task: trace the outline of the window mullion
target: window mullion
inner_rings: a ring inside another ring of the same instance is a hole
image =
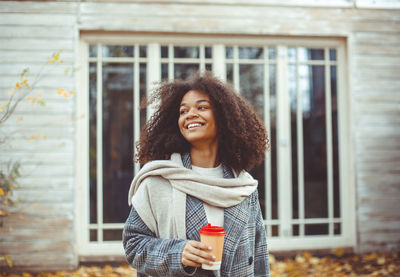
[[[148,55],[147,78],[147,98],[149,99],[150,94],[154,89],[157,83],[159,83],[161,79],[161,48],[159,43],[149,43],[148,46]],[[153,103],[152,107],[147,107],[147,119],[149,119],[153,115],[155,111],[154,106],[157,103]]]
[[[212,68],[213,74],[224,82],[226,82],[226,70],[225,55],[226,57],[225,46],[222,44],[216,44],[218,45],[213,45],[212,50]]]
[[[292,235],[291,221],[292,217],[292,194],[291,177],[292,173],[291,166],[290,128],[290,105],[288,89],[288,66],[287,47],[280,44],[277,48],[278,53],[277,62],[277,101],[277,132],[278,136],[277,143],[277,155],[278,177],[278,212],[281,225],[279,229],[279,236],[284,237],[291,237]]]
[[[134,82],[133,101],[133,123],[134,121],[133,135],[134,141],[138,141],[139,140],[140,128],[140,80],[139,57],[139,44],[136,44],[134,48],[134,56],[135,58],[133,66],[134,67],[133,74],[134,74],[133,78]],[[139,171],[140,167],[139,163],[134,163],[134,173],[133,175]],[[134,143],[133,145],[133,149],[132,153],[134,153],[134,158],[136,154],[136,148]]]

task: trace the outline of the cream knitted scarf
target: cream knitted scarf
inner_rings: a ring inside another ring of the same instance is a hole
[[[133,195],[135,194],[143,180],[150,176],[160,176],[169,182],[172,188],[172,202],[173,208],[172,215],[174,227],[174,234],[168,234],[172,237],[186,238],[185,213],[186,215],[186,195],[188,194],[214,206],[225,208],[239,204],[248,196],[256,190],[257,186],[257,181],[248,173],[244,171],[234,178],[227,179],[203,176],[184,167],[182,163],[181,155],[177,153],[173,153],[170,160],[159,160],[150,162],[143,166],[142,168],[134,178],[131,184],[129,192],[128,201],[129,205],[133,205],[147,226],[154,232],[153,227],[155,219],[153,218],[151,213],[144,211],[140,211],[140,205],[136,205],[132,200]],[[162,203],[158,203],[159,208],[162,208]],[[146,199],[142,199],[139,201],[146,201]]]

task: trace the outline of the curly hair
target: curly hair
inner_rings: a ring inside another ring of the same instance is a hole
[[[136,146],[137,150],[136,160],[143,164],[153,160],[169,159],[171,154],[176,152],[181,154],[190,151],[190,145],[181,134],[178,124],[180,101],[189,90],[197,90],[206,93],[210,98],[216,122],[218,139],[218,156],[221,162],[228,166],[238,173],[244,169],[248,171],[264,160],[269,142],[263,122],[254,109],[244,98],[239,95],[228,85],[221,82],[209,72],[202,74],[197,73],[192,79],[186,81],[178,80],[167,83],[163,83],[154,91],[149,100],[142,103],[141,108],[145,108],[149,105],[156,104],[156,111],[144,126]]]

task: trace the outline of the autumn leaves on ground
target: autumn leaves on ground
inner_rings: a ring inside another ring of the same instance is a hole
[[[338,249],[334,255],[321,256],[313,256],[308,252],[304,252],[294,257],[288,258],[277,258],[270,254],[271,274],[272,277],[291,276],[289,277],[302,276],[361,276],[400,276],[400,252],[380,253],[370,253],[363,255],[356,255],[344,254],[342,250]],[[135,270],[125,264],[120,266],[112,266],[108,265],[100,266],[80,266],[76,271],[67,271],[31,273],[26,272],[20,273],[9,273],[3,272],[0,277],[97,277],[107,277],[136,276]]]

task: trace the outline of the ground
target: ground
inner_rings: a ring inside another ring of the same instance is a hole
[[[393,277],[400,276],[400,256],[399,252],[374,253],[375,252],[362,255],[346,254],[339,248],[334,254],[325,256],[313,256],[308,252],[304,252],[294,257],[288,258],[277,258],[273,255],[270,255],[271,273],[271,277],[286,276],[290,277],[311,276],[315,277],[322,276],[389,276]],[[73,271],[44,272],[36,273],[23,272],[21,273],[9,273],[3,272],[0,276],[3,277],[82,277],[105,277],[136,276],[135,270],[126,264],[116,266],[106,265],[100,266],[80,266],[77,270]]]

